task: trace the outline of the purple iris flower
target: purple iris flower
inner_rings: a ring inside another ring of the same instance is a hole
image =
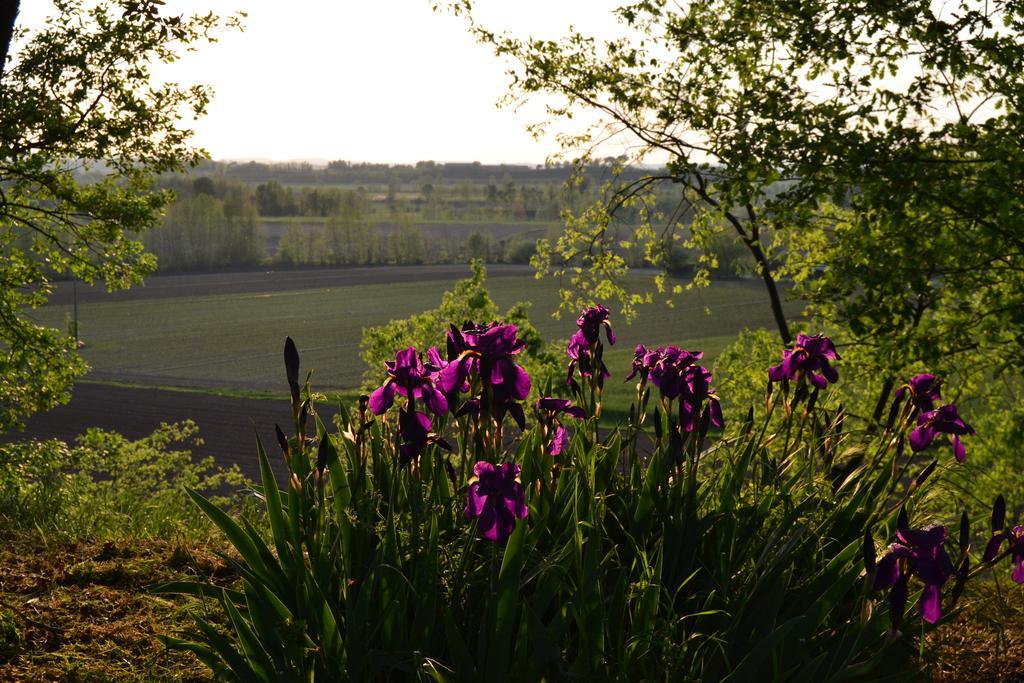
[[[427,364],[435,369],[434,378],[436,381],[442,370],[448,366],[448,361],[443,358],[436,346],[431,346],[427,352]]]
[[[891,544],[888,553],[878,561],[873,587],[874,591],[890,588],[890,601],[894,613],[901,615],[908,595],[907,578],[910,574],[917,576],[926,584],[919,603],[923,619],[929,623],[935,624],[941,617],[941,588],[955,573],[955,569],[944,547],[947,533],[944,526],[933,525],[920,529],[897,529],[898,542]]]
[[[568,442],[568,434],[559,416],[564,415],[581,420],[586,419],[586,412],[578,406],[573,406],[570,400],[546,397],[538,400],[536,404],[537,411],[542,414],[542,420],[547,428],[550,439],[548,446],[548,453],[553,456],[559,455],[564,449]]]
[[[1024,585],[1024,525],[1019,525],[1008,531],[1001,531],[994,534],[987,546],[983,558],[985,562],[993,562],[999,553],[1004,542],[1008,541],[1012,556],[1012,561],[1015,566],[1012,576],[1013,581]]]
[[[531,385],[530,377],[523,368],[514,362],[513,356],[521,352],[526,342],[517,339],[517,326],[494,323],[482,325],[467,323],[461,331],[452,326],[448,336],[448,346],[449,364],[438,374],[439,386],[446,395],[464,387],[471,374],[475,373],[502,398],[509,400],[527,398]]]
[[[600,329],[604,327],[609,345],[614,345],[616,341],[609,319],[609,310],[600,304],[583,310],[577,320],[578,329],[575,334],[571,337],[567,347],[567,354],[570,359],[568,371],[568,377],[570,382],[577,365],[583,377],[591,377],[599,371],[603,380],[611,375],[597,351],[600,342]]]
[[[961,418],[955,405],[949,404],[936,409],[921,413],[918,417],[918,425],[911,433],[909,439],[912,450],[916,452],[926,449],[938,434],[949,434],[954,450],[955,456],[958,462],[963,462],[965,458],[965,448],[959,437],[965,435],[975,435],[975,430]]]
[[[921,412],[927,412],[933,410],[936,402],[941,400],[939,387],[940,382],[934,374],[922,373],[911,378],[908,383],[899,389],[895,395],[895,400],[900,401],[909,393],[910,399],[917,410]]]
[[[685,392],[689,381],[693,379],[693,374],[689,369],[695,367],[695,362],[703,357],[703,353],[687,351],[674,346],[660,347],[654,352],[648,352],[646,360],[649,364],[649,380],[658,387],[664,397],[671,399],[675,399]]]
[[[635,348],[630,374],[624,380],[629,381],[639,374],[642,382],[648,380],[649,371],[659,351],[649,350],[642,344],[638,344]]]
[[[444,415],[448,410],[448,402],[444,394],[436,388],[435,381],[440,368],[432,364],[424,364],[415,347],[411,346],[404,350],[397,352],[395,360],[385,362],[388,376],[383,385],[374,391],[369,398],[369,406],[373,413],[380,415],[389,409],[393,404],[396,393],[408,397],[424,400],[428,408],[437,415]]]
[[[601,326],[604,327],[609,345],[613,345],[617,342],[609,320],[610,313],[608,309],[602,305],[597,305],[583,310],[577,320],[578,330],[577,335],[581,336],[591,346],[599,340]]]
[[[698,423],[702,406],[707,401],[711,423],[719,427],[724,426],[720,403],[711,385],[712,373],[706,368],[695,363],[703,357],[703,352],[692,352],[672,346],[649,349],[641,344],[636,347],[632,369],[626,382],[639,374],[642,380],[649,380],[658,387],[663,397],[670,399],[679,399],[680,424],[686,432],[692,432]]]
[[[769,379],[773,382],[781,381],[785,379],[794,380],[803,372],[815,387],[822,389],[829,383],[838,382],[838,374],[835,368],[831,366],[829,361],[840,359],[830,338],[822,334],[812,335],[799,334],[793,349],[783,350],[783,358],[781,364],[769,368]]]
[[[518,465],[507,463],[497,466],[487,461],[478,461],[474,466],[474,477],[470,479],[465,516],[478,519],[478,526],[486,539],[497,542],[503,542],[513,533],[516,519],[524,519],[528,514],[523,487],[519,478],[521,470]]]
[[[687,432],[692,432],[699,420],[701,408],[706,400],[708,403],[709,415],[711,423],[720,428],[724,427],[724,422],[719,401],[711,385],[712,373],[703,366],[692,365],[684,370],[679,398],[680,425]]]

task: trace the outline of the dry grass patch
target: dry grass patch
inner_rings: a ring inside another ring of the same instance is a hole
[[[211,681],[208,670],[188,653],[169,652],[156,638],[158,634],[173,634],[191,625],[191,612],[203,608],[197,600],[151,595],[144,588],[158,582],[202,576],[223,584],[235,580],[227,564],[205,545],[186,548],[165,541],[47,544],[33,538],[6,539],[5,548],[0,554],[0,681]]]
[[[1011,582],[1007,576],[1000,576],[998,585],[987,577],[969,584],[961,611],[956,620],[932,632],[927,638],[927,655],[932,679],[938,681],[1024,681],[1024,588]],[[1005,572],[1005,564],[995,570]]]

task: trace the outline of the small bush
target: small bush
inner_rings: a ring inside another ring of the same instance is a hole
[[[188,443],[201,444],[195,423],[188,421],[178,424],[162,424],[153,434],[134,442],[114,432],[91,429],[77,439],[75,447],[57,440],[20,442],[0,445],[0,525],[7,530],[31,530],[76,538],[202,536],[210,529],[205,517],[182,502],[182,489],[187,487],[205,491],[219,501],[219,505],[238,507],[238,499],[230,495],[246,483],[237,466],[223,468],[215,466],[212,456],[194,462]]]

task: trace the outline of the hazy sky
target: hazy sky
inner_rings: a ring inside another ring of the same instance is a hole
[[[418,160],[540,163],[556,146],[552,139],[538,144],[525,132],[525,124],[541,119],[539,103],[516,111],[496,108],[495,103],[508,87],[504,64],[485,46],[477,44],[466,30],[464,20],[430,10],[430,0],[168,0],[170,10],[188,12],[210,9],[223,14],[242,9],[248,14],[245,31],[228,35],[165,70],[168,79],[212,84],[216,92],[207,117],[197,122],[195,140],[216,158],[341,159],[361,161],[414,162]],[[616,32],[616,22],[610,11],[623,0],[477,0],[479,15],[487,26],[554,39],[570,25],[601,36]],[[53,8],[39,0],[22,0],[21,23],[30,28]]]

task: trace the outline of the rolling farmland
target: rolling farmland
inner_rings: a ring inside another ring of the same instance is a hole
[[[152,277],[146,287],[108,298],[92,293],[80,295],[79,325],[84,355],[92,367],[91,379],[149,385],[280,392],[282,387],[278,364],[282,339],[290,334],[302,350],[304,367],[315,369],[314,386],[325,391],[357,387],[364,371],[358,352],[362,329],[435,307],[454,280],[469,272],[467,267],[421,267],[412,280],[402,267],[329,270],[250,272],[213,276]],[[610,356],[610,368],[626,371],[634,344],[677,344],[706,350],[711,358],[743,328],[771,326],[770,316],[758,282],[719,282],[709,289],[682,295],[673,309],[663,305],[645,306],[633,324],[614,323],[620,340]],[[488,287],[502,309],[520,300],[533,302],[531,320],[550,341],[568,337],[575,327],[571,318],[552,319],[557,297],[553,280],[536,280],[526,267],[491,268]],[[35,312],[34,318],[45,325],[64,326],[72,310],[66,294],[58,297],[60,303]],[[190,287],[191,278],[205,278],[200,287]]]
[[[358,355],[362,329],[438,306],[443,292],[469,273],[467,265],[259,271],[151,277],[143,287],[111,295],[96,287],[77,286],[82,353],[93,368],[85,383],[78,384],[70,404],[32,418],[23,437],[74,439],[88,424],[116,430],[134,439],[150,433],[164,420],[196,419],[206,443],[195,452],[216,455],[221,463],[239,463],[248,476],[254,476],[253,426],[270,439],[274,421],[288,420],[281,352],[284,336],[294,337],[302,355],[302,370],[314,369],[313,388],[327,392],[351,390],[359,385],[365,369]],[[624,412],[633,393],[632,385],[623,384],[635,344],[676,344],[705,351],[708,365],[742,328],[770,327],[772,323],[763,292],[756,281],[717,282],[709,289],[680,296],[673,309],[661,304],[644,307],[631,326],[614,316],[619,343],[605,354],[613,376],[605,391],[609,412]],[[564,340],[576,328],[572,317],[551,318],[558,299],[554,280],[535,280],[528,267],[491,266],[487,286],[502,309],[521,299],[532,302],[531,319],[549,341]],[[53,304],[32,313],[35,321],[63,328],[72,314],[75,288],[64,283],[55,293]],[[252,396],[270,397],[273,401],[253,401]]]

